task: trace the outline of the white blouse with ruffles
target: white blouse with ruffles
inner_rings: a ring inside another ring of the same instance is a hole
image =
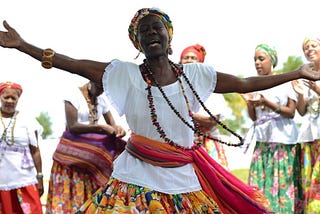
[[[37,131],[40,136],[40,126],[38,122],[33,118],[24,117],[23,113],[19,112],[16,118],[16,122],[14,128],[14,144],[10,147],[6,142],[2,141],[0,143],[0,190],[10,190],[26,186],[37,183],[36,172],[33,160],[30,152],[26,153],[31,161],[29,166],[23,166],[24,152],[25,147],[29,152],[29,144],[38,147],[38,144],[36,138],[35,131]],[[13,142],[12,141],[12,135],[11,128],[13,124],[13,119],[10,123],[11,118],[2,118],[3,121],[6,127],[9,125],[7,135],[9,143]],[[0,138],[5,128],[0,123]],[[16,148],[13,152],[12,148]]]
[[[154,140],[163,141],[159,135],[151,121],[149,105],[147,97],[147,86],[140,73],[139,66],[133,63],[113,60],[104,73],[103,80],[104,89],[112,104],[121,116],[124,114],[131,131],[136,134],[145,136]],[[124,182],[131,183],[153,189],[164,193],[173,194],[182,193],[201,190],[201,187],[191,163],[186,165],[174,168],[167,168],[155,166],[142,161],[130,155],[128,152],[124,151],[114,162],[114,169],[112,176]],[[168,137],[176,143],[186,147],[191,147],[193,144],[193,131],[182,122],[170,108],[157,87],[152,87],[152,93],[158,121]],[[216,84],[216,72],[212,67],[205,64],[186,64],[183,69],[186,75],[197,92],[203,101],[207,99],[214,89]],[[177,110],[191,125],[191,119],[188,115],[188,109],[178,81],[169,85],[162,87],[166,95]],[[190,104],[191,110],[196,113],[199,108],[199,104],[186,82],[181,78]]]

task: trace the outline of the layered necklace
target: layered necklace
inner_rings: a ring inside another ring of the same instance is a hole
[[[215,117],[212,114],[206,107],[193,87],[191,83],[181,68],[174,64],[173,62],[169,61],[171,68],[175,75],[179,83],[185,101],[188,109],[188,114],[192,121],[193,125],[188,122],[179,112],[174,106],[167,96],[164,91],[155,78],[154,74],[150,68],[146,59],[145,59],[143,64],[141,64],[140,68],[144,79],[147,84],[147,88],[146,89],[148,92],[147,98],[149,102],[149,106],[151,118],[152,122],[160,136],[165,142],[178,148],[188,149],[176,143],[167,137],[166,133],[160,125],[157,119],[157,115],[154,103],[153,102],[153,97],[151,89],[152,83],[154,83],[161,93],[163,97],[171,109],[184,124],[194,131],[194,132],[198,137],[202,136],[219,142],[225,144],[229,146],[235,146],[235,147],[243,145],[243,140],[241,136],[234,132],[224,124]],[[190,104],[187,97],[186,92],[181,79],[181,75],[200,104],[209,115],[223,128],[239,139],[239,143],[235,144],[229,143],[226,142],[208,135],[201,131],[198,123],[194,120],[193,113],[191,110]],[[195,145],[191,149],[197,149],[201,144],[200,142]]]
[[[8,146],[12,146],[14,143],[14,130],[16,122],[16,117],[18,113],[18,111],[15,111],[13,116],[11,117],[9,122],[7,126],[5,125],[1,111],[0,109],[0,119],[3,126],[4,130],[1,136],[0,141],[5,141]],[[9,141],[7,136],[8,130],[11,126],[11,142]]]
[[[79,88],[83,94],[87,103],[89,111],[89,117],[88,115],[89,123],[92,124],[97,124],[98,120],[97,109],[98,102],[97,104],[97,97],[95,97],[93,105],[89,96],[89,93],[88,84],[85,84],[85,85]]]

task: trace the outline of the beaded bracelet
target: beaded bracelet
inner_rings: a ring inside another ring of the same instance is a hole
[[[43,52],[42,61],[42,67],[47,68],[45,69],[49,69],[53,67],[53,58],[55,54],[55,52],[51,49],[47,48],[49,49],[45,49]]]
[[[38,179],[42,179],[43,177],[43,173],[39,172],[38,174],[37,172],[36,178]]]

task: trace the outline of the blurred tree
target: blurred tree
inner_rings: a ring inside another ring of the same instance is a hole
[[[303,65],[303,61],[301,57],[299,56],[300,57],[293,56],[289,56],[286,62],[283,63],[283,67],[279,70],[276,70],[275,72],[276,74],[285,73],[291,71],[292,71]]]
[[[48,112],[41,112],[39,116],[37,117],[36,118],[36,119],[40,124],[43,128],[43,131],[41,135],[43,139],[45,139],[52,134],[52,130],[51,126],[52,124],[50,120],[50,118],[48,114]]]

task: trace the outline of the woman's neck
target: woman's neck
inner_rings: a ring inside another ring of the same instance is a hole
[[[9,112],[11,113],[5,112],[1,109],[1,113],[2,117],[6,118],[10,118],[14,116],[13,115],[16,113],[14,112]]]

